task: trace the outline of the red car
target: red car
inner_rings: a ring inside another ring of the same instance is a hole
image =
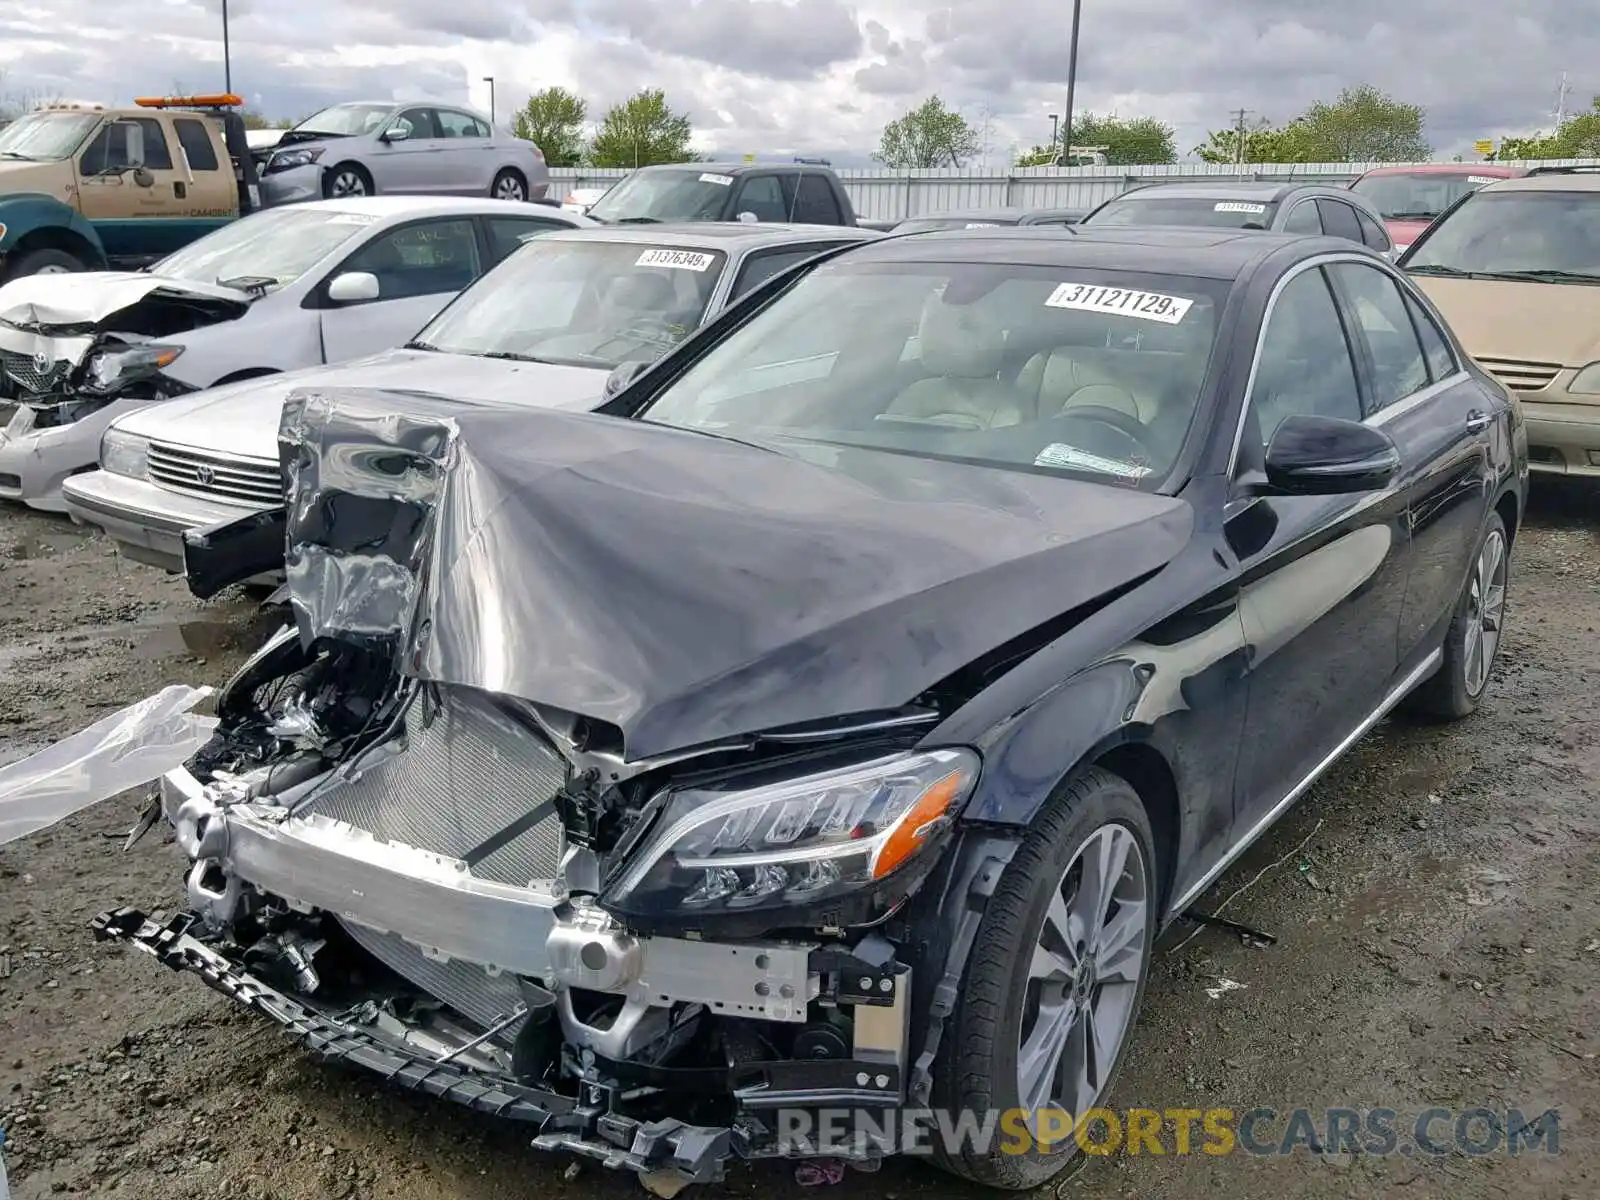
[[[1349,185],[1378,210],[1385,222],[1397,256],[1443,211],[1463,195],[1489,183],[1526,174],[1526,168],[1487,164],[1442,163],[1373,168]]]

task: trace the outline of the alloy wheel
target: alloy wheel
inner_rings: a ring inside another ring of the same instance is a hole
[[[1507,564],[1506,546],[1503,534],[1497,528],[1490,531],[1480,552],[1468,590],[1468,608],[1463,661],[1463,682],[1468,693],[1475,697],[1483,690],[1493,664],[1501,634],[1505,601]]]
[[[512,175],[504,175],[496,183],[494,189],[494,198],[510,201],[521,201],[526,199],[525,189],[520,179]]]
[[[346,170],[338,173],[334,178],[330,186],[330,196],[337,197],[363,196],[367,194],[366,182],[359,173],[352,170]]]
[[[1082,843],[1052,895],[1032,952],[1017,1054],[1017,1081],[1019,1101],[1029,1112],[1058,1107],[1077,1119],[1095,1106],[1105,1089],[1132,1021],[1145,964],[1145,943],[1152,902],[1146,863],[1132,831],[1122,824],[1103,824]]]

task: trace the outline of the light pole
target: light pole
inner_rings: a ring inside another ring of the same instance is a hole
[[[229,27],[228,0],[222,0],[221,7],[223,41],[224,47],[225,92],[231,95],[231,61]]]
[[[1070,39],[1062,149],[1063,165],[1071,165],[1071,140],[1074,110],[1074,98],[1080,28],[1081,0],[1073,0],[1073,10]]]
[[[491,125],[493,125],[495,120],[495,80],[493,76],[487,76],[482,78],[489,86],[489,108],[491,120]]]
[[[1052,162],[1056,154],[1056,148],[1058,140],[1058,130],[1059,114],[1050,112],[1049,117],[1052,123],[1052,132],[1050,146],[1050,155]]]

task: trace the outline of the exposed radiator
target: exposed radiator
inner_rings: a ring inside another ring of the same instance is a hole
[[[520,886],[556,878],[565,844],[563,826],[550,800],[566,782],[570,768],[564,759],[538,735],[500,711],[485,694],[469,689],[446,687],[415,697],[406,715],[407,752],[379,762],[356,779],[333,788],[312,803],[313,810],[388,840],[460,859],[542,807],[544,811],[533,824],[469,867],[475,877]]]
[[[497,1024],[514,1013],[522,1000],[514,977],[508,974],[491,977],[480,965],[458,961],[442,963],[426,958],[421,950],[393,934],[379,933],[351,922],[340,922],[357,943],[392,970],[482,1028]],[[516,1035],[520,1022],[507,1027],[496,1040],[508,1042]]]

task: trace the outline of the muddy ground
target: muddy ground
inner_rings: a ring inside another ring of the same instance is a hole
[[[1157,960],[1136,1044],[1115,1091],[1117,1105],[1158,1108],[1383,1106],[1411,1115],[1430,1107],[1560,1110],[1560,1153],[1376,1157],[1298,1152],[1288,1157],[1115,1155],[1093,1159],[1052,1189],[1058,1197],[1492,1197],[1600,1196],[1600,718],[1596,712],[1600,610],[1600,507],[1581,492],[1541,490],[1515,553],[1508,640],[1482,712],[1453,728],[1382,725],[1214,889],[1210,908],[1247,886],[1225,913],[1280,935],[1264,950],[1218,930],[1169,938]],[[121,852],[137,803],[116,799],[0,851],[0,1123],[12,1138],[7,1160],[16,1196],[233,1197],[620,1197],[641,1194],[633,1178],[575,1171],[528,1149],[520,1131],[311,1062],[273,1028],[134,951],[94,945],[88,923],[107,906],[170,906],[178,893],[179,855],[156,836]],[[108,544],[57,520],[0,510],[0,762],[66,733],[169,682],[220,683],[261,633],[244,599],[200,604],[162,573],[117,560]],[[827,1189],[838,1198],[979,1195],[917,1163],[896,1163]],[[787,1168],[742,1169],[703,1196],[803,1194]]]

